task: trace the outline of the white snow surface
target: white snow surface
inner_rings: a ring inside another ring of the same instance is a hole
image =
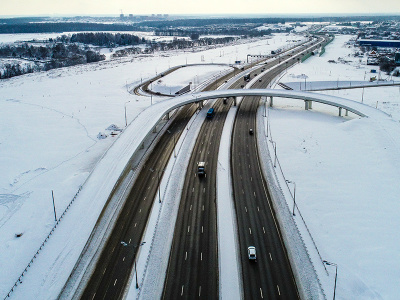
[[[246,44],[242,41],[225,47],[196,52],[179,52],[175,51],[133,56],[125,58],[25,75],[0,81],[0,121],[2,132],[0,139],[0,163],[3,171],[0,176],[0,295],[5,297],[33,257],[55,224],[51,192],[54,191],[57,219],[61,215],[90,174],[99,163],[104,164],[109,153],[101,159],[107,150],[116,140],[112,130],[107,130],[112,123],[123,129],[125,125],[125,109],[128,124],[150,105],[150,97],[142,97],[126,92],[144,80],[175,65],[183,65],[187,63],[219,63],[228,64],[237,60],[245,60],[247,54],[253,51],[267,51],[286,46],[286,39],[278,35],[273,39],[253,39]],[[59,225],[25,274],[22,284],[17,285],[12,297],[28,299],[32,297],[43,299],[54,299],[63,286],[91,231],[105,202],[105,196],[96,196],[98,191],[83,189],[72,205]],[[133,142],[137,145],[147,132],[136,129],[138,135]],[[113,186],[112,179],[106,186],[103,181],[97,184],[108,190]],[[125,141],[131,137],[125,130],[122,134],[115,132]],[[99,133],[107,138],[98,140]],[[153,97],[153,102],[163,101]],[[20,233],[24,234],[18,238],[14,235]],[[121,168],[121,164],[113,169]]]
[[[125,127],[124,107],[126,107],[128,124],[150,105],[149,98],[132,95],[126,92],[144,78],[149,78],[173,65],[203,62],[231,63],[236,60],[245,60],[246,55],[264,53],[285,45],[287,36],[278,36],[271,40],[259,40],[249,44],[238,44],[221,48],[185,54],[175,52],[133,57],[27,75],[2,81],[0,85],[0,121],[2,132],[0,139],[0,164],[5,171],[0,174],[0,294],[4,298],[44,240],[55,223],[51,195],[53,189],[58,216],[65,209],[82,184],[82,190],[18,286],[11,297],[17,299],[53,299],[58,295],[83,247],[106,200],[103,193],[111,190],[118,172],[139,144],[147,129],[145,122],[135,129],[129,126],[117,137],[112,137],[106,129],[110,124]],[[391,87],[365,88],[363,102],[391,114],[393,118],[379,118],[337,117],[337,109],[315,104],[312,110],[306,111],[300,101],[274,98],[274,108],[269,110],[271,132],[277,145],[279,159],[286,178],[296,182],[296,202],[314,238],[323,258],[338,265],[337,299],[397,299],[399,294],[400,262],[399,220],[397,216],[400,173],[399,122],[400,118],[399,99],[400,89]],[[326,61],[350,54],[351,48],[342,46],[349,36],[338,36],[328,47],[324,56],[310,58],[304,63],[289,69],[287,75],[307,74],[307,81],[335,79],[362,80],[369,68],[357,62],[333,66]],[[333,291],[334,267],[328,265],[329,277],[319,274],[328,299]],[[361,89],[325,92],[329,94],[361,101]],[[95,183],[102,189],[86,189],[85,180]],[[107,184],[99,180],[111,170]],[[107,138],[100,140],[96,138],[99,132],[106,134]],[[158,114],[154,105],[149,113]],[[15,233],[24,233],[20,238],[15,237]],[[292,208],[292,201],[288,199],[288,207]],[[159,105],[160,112],[165,106]]]
[[[400,294],[400,239],[397,232],[400,222],[395,213],[400,207],[398,199],[400,172],[400,143],[398,139],[400,135],[399,119],[400,87],[395,87],[364,88],[363,103],[378,108],[393,116],[393,118],[361,118],[339,117],[337,110],[313,103],[313,110],[305,111],[303,105],[288,99],[274,99],[274,107],[269,110],[271,131],[277,146],[278,157],[286,179],[296,183],[296,202],[315,240],[323,259],[338,264],[338,274],[336,299],[397,299]],[[360,65],[359,59],[350,56],[354,49],[344,44],[351,36],[336,36],[334,42],[327,46],[325,54],[320,57],[314,57],[288,71],[280,81],[291,80],[304,73],[308,82],[337,79],[342,80],[363,80],[375,66]],[[327,91],[323,93],[347,98],[362,102],[362,89],[347,90]],[[333,294],[335,266],[326,266],[329,273],[328,281],[320,274],[328,300]],[[338,60],[340,56],[350,62],[331,65],[328,60]],[[293,208],[293,200],[288,198],[289,209]],[[281,181],[280,186],[289,188]],[[314,259],[314,264],[318,264],[318,259]],[[292,194],[293,185],[289,184]],[[297,215],[296,222],[301,222]]]
[[[219,75],[226,71],[232,70],[232,68],[228,66],[218,65],[199,65],[195,66],[185,66],[163,77],[151,84],[150,90],[166,95],[173,95],[184,87],[190,85],[192,89],[198,86],[199,83],[203,82],[209,78],[215,76],[221,76]]]

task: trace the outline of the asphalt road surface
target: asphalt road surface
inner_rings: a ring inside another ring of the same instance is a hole
[[[276,220],[266,183],[261,171],[256,140],[256,113],[259,106],[260,97],[244,97],[239,107],[235,121],[232,137],[231,160],[234,197],[238,228],[244,299],[299,299],[297,288],[286,252],[285,246],[282,240],[279,227]],[[298,61],[295,52],[285,58],[294,57],[289,62],[271,71],[266,71],[261,81],[257,81],[251,88],[266,88],[271,81],[288,67]],[[257,254],[256,262],[248,260],[248,246],[255,246]],[[254,134],[250,134],[249,129],[253,129]]]
[[[214,299],[218,298],[218,270],[216,214],[216,170],[220,137],[227,112],[232,102],[224,104],[220,98],[215,105],[216,114],[212,120],[207,120],[203,125],[188,167],[185,185],[179,210],[178,217],[163,296],[164,299],[193,298]],[[197,107],[196,105],[188,105],[181,109],[178,116],[168,129],[169,133],[162,136],[147,160],[129,195],[109,237],[94,271],[82,295],[74,295],[83,299],[119,299],[123,296],[129,277],[134,266],[135,259],[152,205],[152,201],[156,197],[159,179],[173,151],[174,141],[178,139],[182,131]],[[196,174],[198,161],[206,161],[206,177],[199,179]],[[218,81],[205,89],[213,89],[232,76],[233,72]],[[231,88],[239,88],[243,84],[240,80]],[[269,67],[275,64],[271,63]]]

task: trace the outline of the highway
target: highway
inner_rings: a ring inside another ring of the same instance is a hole
[[[260,97],[244,97],[239,107],[233,128],[231,154],[231,167],[235,206],[238,228],[244,299],[299,299],[297,288],[286,252],[285,246],[282,240],[279,227],[276,221],[270,197],[265,180],[262,173],[258,153],[256,135],[256,112],[259,106]],[[266,88],[271,81],[289,66],[297,62],[297,58],[294,53],[293,59],[270,72],[266,71],[261,82],[257,81],[251,88]],[[255,246],[257,253],[257,262],[249,261],[247,250],[248,246]],[[253,129],[255,134],[249,135],[249,129]]]
[[[154,199],[157,195],[159,171],[164,169],[169,159],[174,147],[174,139],[178,139],[180,134],[196,109],[195,105],[188,105],[183,108],[174,122],[170,125],[168,129],[171,133],[162,136],[149,156],[132,188],[121,212],[115,224],[112,232],[103,250],[95,270],[90,279],[83,293],[79,298],[86,299],[119,299],[122,297],[125,287],[134,264],[135,257],[138,250],[141,240]],[[171,137],[175,134],[175,138]]]
[[[123,297],[129,277],[134,267],[135,259],[139,247],[142,242],[142,238],[153,203],[157,193],[159,182],[159,177],[162,178],[162,173],[173,151],[174,146],[174,142],[178,140],[187,123],[198,108],[198,105],[197,104],[187,105],[180,109],[177,116],[168,128],[166,133],[160,138],[146,161],[135,182],[113,227],[112,232],[102,250],[93,273],[89,274],[90,278],[83,291],[78,290],[73,296],[76,299],[120,299]],[[220,84],[235,74],[235,70],[217,80],[219,81],[206,87],[205,90],[209,90],[217,84]],[[97,222],[96,227],[101,223],[101,219]]]
[[[225,104],[219,98],[214,107],[217,113],[212,120],[206,120],[201,129],[188,167],[174,238],[163,296],[164,299],[189,298],[197,297],[205,299],[213,299],[218,298],[218,273],[217,240],[215,193],[216,171],[220,136],[226,115],[232,102]],[[157,193],[159,179],[173,151],[174,141],[178,139],[185,126],[198,107],[195,105],[189,105],[182,108],[168,129],[169,133],[162,136],[149,156],[135,183],[106,243],[93,273],[82,294],[76,293],[73,298],[92,299],[121,299],[125,291],[134,263],[152,205]],[[197,161],[205,161],[207,177],[199,179],[196,175]],[[219,79],[218,83],[208,86],[205,90],[214,88],[232,76],[234,72]],[[243,84],[240,80],[234,84],[233,88],[238,88]]]
[[[222,99],[218,99],[213,106],[216,112],[215,117],[210,120],[205,120],[198,136],[187,170],[177,220],[162,299],[219,299],[218,256],[216,217],[216,173],[220,138],[227,113],[233,101],[223,104]],[[258,100],[245,99],[244,103],[250,103],[251,109],[247,109],[245,105],[241,106],[238,119],[244,119],[244,124],[237,120],[235,124],[236,132],[240,126],[247,134],[237,135],[235,147],[239,144],[243,147],[250,141],[255,147],[255,136],[252,141],[247,140],[249,126],[247,122],[255,121],[255,112],[258,106]],[[252,174],[251,170],[244,168],[234,172],[233,175],[240,174],[249,179],[254,177],[254,182],[258,182],[254,189],[240,186],[242,196],[250,201],[249,208],[253,205],[251,195],[257,190],[256,194],[261,200],[266,192],[263,188],[264,184],[262,174],[257,177]],[[278,245],[282,246],[277,250],[277,256],[284,257],[285,267],[289,271],[288,284],[280,284],[284,288],[290,286],[292,299],[297,298],[297,289],[292,278],[290,266],[285,256],[285,251],[278,236]],[[263,66],[250,73],[252,78],[263,69],[271,68],[286,58],[293,58],[291,63],[298,63],[297,57],[292,54],[287,53]],[[270,73],[264,71],[266,75],[260,84],[264,87],[286,67],[291,64],[286,64]],[[200,178],[196,176],[197,164],[203,160],[206,164],[206,178]],[[256,152],[251,161],[247,161],[247,150],[242,150],[238,156],[244,156],[244,165],[258,166],[254,159],[259,160]],[[256,274],[244,274],[243,280],[259,282],[258,276],[265,278],[259,271],[266,269],[261,267]],[[239,78],[230,88],[237,89],[245,85],[243,78]],[[268,221],[262,224],[269,232],[272,227],[275,232],[279,229]],[[268,270],[276,272],[280,277],[287,275],[276,268]],[[241,239],[241,249],[250,243],[246,240]],[[268,203],[264,201],[260,206],[264,212]],[[252,298],[255,293],[245,293],[246,299]],[[267,296],[268,292],[263,284],[255,284],[264,288]],[[233,164],[242,163],[231,160]],[[241,109],[248,110],[245,114]],[[242,255],[247,252],[247,246]],[[255,287],[249,287],[252,292]],[[249,262],[244,259],[243,264]],[[263,239],[264,235],[257,238]],[[268,295],[275,295],[273,292]],[[254,87],[258,86],[258,82]]]

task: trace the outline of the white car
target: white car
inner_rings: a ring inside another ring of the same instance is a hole
[[[253,246],[249,246],[248,249],[248,254],[249,260],[251,260],[255,261],[256,259],[256,248]]]

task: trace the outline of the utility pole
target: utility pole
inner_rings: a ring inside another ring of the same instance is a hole
[[[55,221],[57,221],[56,213],[55,202],[54,197],[54,193],[52,189],[52,195],[53,205],[54,213]]]

